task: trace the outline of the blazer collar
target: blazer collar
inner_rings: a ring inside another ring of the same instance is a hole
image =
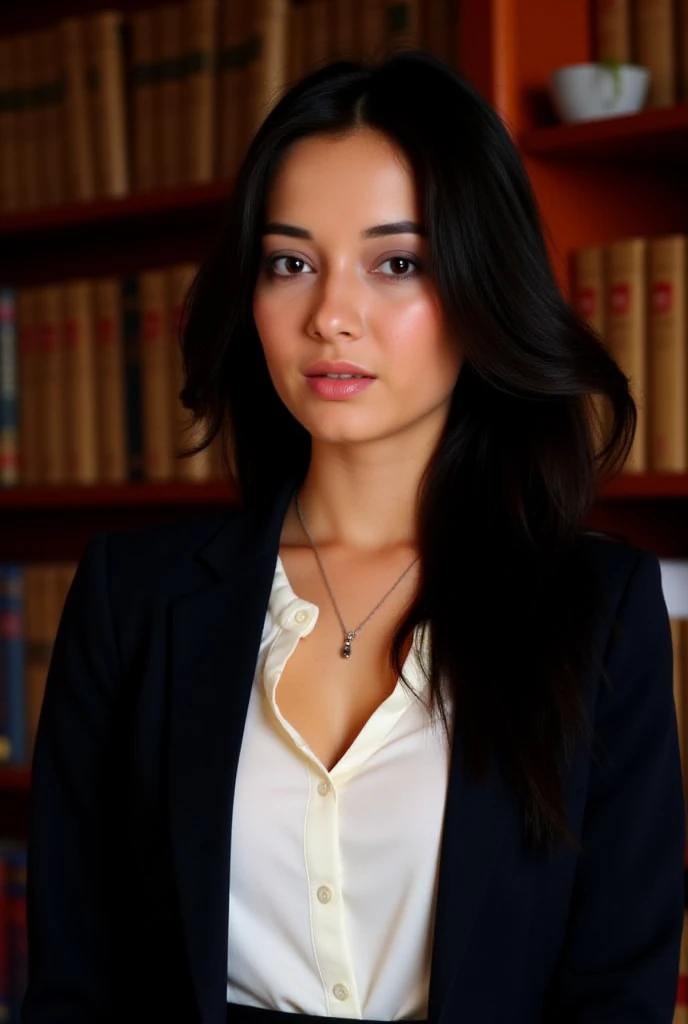
[[[177,598],[171,610],[171,696],[169,762],[169,805],[172,851],[189,962],[203,1024],[225,1024],[231,828],[234,788],[245,719],[278,551],[282,523],[294,488],[293,482],[283,488],[270,514],[262,521],[222,529],[197,553],[212,572],[213,580],[205,589]],[[495,768],[481,784],[468,781],[462,768],[459,743],[453,742],[440,861],[437,909],[433,934],[429,1016],[433,1022],[440,1019],[483,896],[498,859],[499,845],[515,808]]]

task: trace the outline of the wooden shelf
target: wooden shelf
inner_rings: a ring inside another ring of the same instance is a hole
[[[17,767],[4,765],[0,765],[0,793],[23,793],[28,792],[30,785],[30,767]]]
[[[96,233],[104,228],[114,225],[134,225],[153,219],[190,212],[217,211],[226,201],[231,189],[230,183],[225,180],[217,180],[206,184],[182,186],[135,194],[120,198],[102,199],[0,215],[0,244],[18,237],[79,232]]]
[[[680,473],[649,473],[647,474],[628,474],[619,476],[604,489],[600,497],[601,501],[624,499],[655,499],[688,498],[688,474]]]
[[[673,107],[644,111],[637,114],[574,124],[560,124],[524,131],[518,141],[522,152],[531,157],[546,158],[571,158],[609,162],[623,162],[656,166],[661,162],[688,166],[688,102]]]
[[[6,512],[28,510],[34,511],[128,508],[194,506],[201,508],[212,506],[221,506],[234,500],[237,494],[230,484],[220,481],[192,483],[181,482],[159,483],[135,483],[89,486],[41,486],[8,488],[0,491],[0,517]]]

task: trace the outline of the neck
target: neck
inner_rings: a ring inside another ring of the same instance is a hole
[[[417,502],[419,485],[426,462],[409,458],[389,458],[389,452],[367,450],[320,444],[314,441],[308,473],[300,492],[301,507],[310,532],[316,543],[323,545],[339,545],[363,551],[378,551],[400,546],[417,547]]]

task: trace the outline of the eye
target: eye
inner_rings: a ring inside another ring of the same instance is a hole
[[[421,268],[419,261],[407,256],[402,255],[389,257],[378,266],[390,265],[391,269],[391,273],[384,273],[380,276],[402,278],[408,278],[417,276]]]
[[[276,255],[268,257],[265,261],[265,266],[269,274],[276,277],[299,276],[304,272],[313,273],[312,269],[304,258],[292,255]]]

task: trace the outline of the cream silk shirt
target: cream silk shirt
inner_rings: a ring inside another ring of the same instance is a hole
[[[279,710],[279,681],[285,665],[301,638],[313,631],[319,607],[296,596],[278,559],[263,632],[239,760],[233,816],[229,904],[227,1001],[312,1015],[379,1020],[420,1019],[427,1017],[430,964],[442,826],[448,778],[449,747],[440,723],[431,723],[424,707],[400,682],[369,719],[341,760],[329,772]],[[417,636],[404,666],[404,674],[417,693],[426,688]],[[355,650],[349,668],[355,673]]]

